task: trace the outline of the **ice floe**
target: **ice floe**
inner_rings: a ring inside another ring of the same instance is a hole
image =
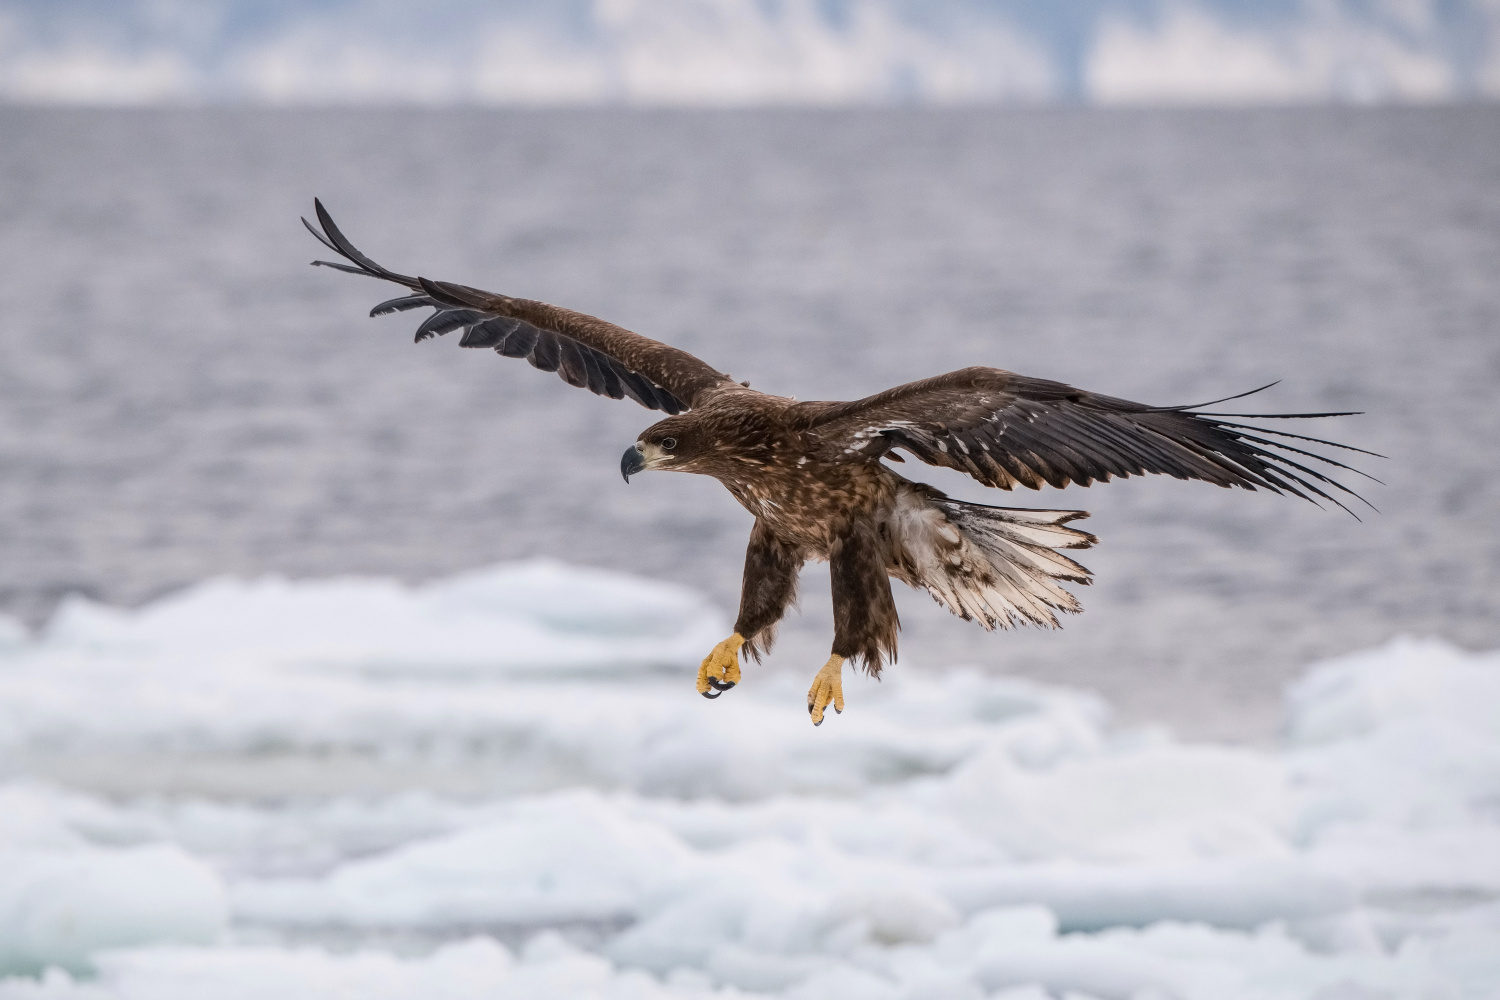
[[[1500,984],[1500,656],[1410,640],[1317,666],[1289,690],[1284,740],[1265,749],[1179,743],[1165,733],[1117,731],[1094,696],[970,670],[892,669],[882,683],[850,678],[847,713],[814,730],[801,707],[807,678],[751,667],[741,688],[712,703],[692,691],[692,667],[726,628],[722,615],[692,594],[661,584],[547,564],[521,564],[416,588],[383,581],[209,583],[133,612],[74,602],[43,633],[0,641],[0,970],[0,997],[653,996],[1234,998],[1495,997]]]

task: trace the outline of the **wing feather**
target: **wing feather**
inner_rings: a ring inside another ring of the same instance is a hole
[[[518,321],[518,326],[508,334],[505,340],[494,349],[503,356],[517,358],[525,358],[530,356],[542,332],[528,323]]]
[[[370,316],[375,317],[422,307],[438,307],[439,303],[425,294],[415,294],[396,298],[380,303],[371,309]],[[324,266],[334,266],[328,263]]]
[[[541,330],[534,348],[528,356],[528,360],[532,365],[540,370],[551,372],[558,372],[562,363],[560,339],[554,332],[547,330]]]
[[[320,201],[315,201],[316,226],[304,218],[302,223],[324,246],[349,262],[314,261],[315,265],[389,281],[407,287],[411,293],[379,303],[370,312],[374,317],[428,306],[436,310],[419,325],[414,337],[418,342],[462,329],[461,346],[491,348],[504,357],[526,357],[536,369],[557,372],[566,383],[612,398],[630,398],[648,408],[674,414],[700,403],[707,393],[735,384],[731,379],[690,354],[588,315],[545,303],[499,295],[464,286],[389,271],[362,253],[344,236]]]
[[[506,339],[511,331],[518,325],[518,321],[500,318],[494,318],[485,320],[466,329],[460,340],[460,346],[468,348],[498,348]]]
[[[855,402],[805,402],[794,407],[794,423],[811,441],[820,458],[830,461],[861,461],[899,447],[929,464],[954,468],[996,488],[1083,485],[1151,473],[1331,502],[1348,511],[1339,495],[1369,501],[1309,463],[1322,463],[1330,470],[1360,471],[1282,439],[1347,448],[1330,441],[1225,420],[1189,407],[1151,407],[997,369],[971,368],[900,386]],[[1347,414],[1298,414],[1306,418]]]

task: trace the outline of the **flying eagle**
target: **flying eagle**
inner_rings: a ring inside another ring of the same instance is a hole
[[[1058,487],[1153,473],[1342,504],[1337,496],[1362,497],[1303,462],[1359,471],[1295,445],[1313,443],[1363,452],[1332,442],[1233,421],[1248,417],[1329,417],[1348,413],[1232,414],[1203,412],[1202,406],[1152,407],[994,368],[972,367],[898,386],[856,401],[799,401],[756,391],[683,351],[591,316],[549,304],[391,272],[351,245],[320,202],[314,202],[320,228],[302,219],[311,233],[348,263],[317,261],[313,264],[390,281],[408,292],[373,307],[372,317],[425,307],[435,310],[416,328],[416,342],[461,329],[461,347],[494,349],[604,397],[625,398],[666,414],[625,451],[620,468],[625,478],[652,469],[712,475],[754,516],[735,631],[704,658],[696,683],[701,695],[714,699],[740,681],[742,655],[759,659],[774,641],[776,625],[795,599],[800,568],[808,558],[830,562],[835,629],[830,658],[816,674],[806,702],[813,723],[821,724],[827,706],[843,712],[841,673],[845,661],[878,676],[885,659],[895,660],[899,622],[888,578],[924,589],[952,612],[991,630],[1025,623],[1058,627],[1056,612],[1079,612],[1082,606],[1060,583],[1089,584],[1090,571],[1057,550],[1088,548],[1097,538],[1068,524],[1088,516],[1086,511],[1018,509],[963,502],[898,474],[881,461],[903,462],[897,448],[930,465],[954,468],[996,489]]]

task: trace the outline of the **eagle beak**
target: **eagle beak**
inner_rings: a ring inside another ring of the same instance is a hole
[[[647,465],[647,460],[640,446],[636,444],[627,449],[622,458],[620,466],[623,478],[628,483],[631,476],[645,470]]]

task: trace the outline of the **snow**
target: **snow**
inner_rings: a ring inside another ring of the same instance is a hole
[[[711,703],[692,690],[695,663],[727,630],[723,615],[692,593],[658,583],[544,563],[508,565],[416,588],[379,580],[209,582],[132,612],[73,601],[41,634],[0,636],[0,999],[361,995],[367,997],[688,996],[1110,998],[1495,997],[1500,978],[1500,657],[1413,639],[1315,666],[1289,690],[1284,740],[1263,748],[1180,743],[1163,731],[1118,731],[1097,697],[965,669],[927,673],[902,663],[880,683],[850,676],[847,711],[816,730],[805,721],[805,676],[750,666],[741,688]]]

